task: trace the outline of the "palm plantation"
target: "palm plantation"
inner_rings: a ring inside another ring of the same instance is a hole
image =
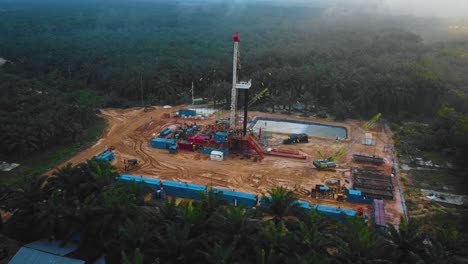
[[[109,181],[116,174],[114,168],[107,163],[92,160],[76,166],[68,165],[60,169],[50,178],[34,177],[11,189],[2,189],[0,204],[4,210],[12,213],[5,223],[2,233],[25,244],[42,238],[63,240],[67,244],[79,235],[79,248],[72,256],[91,261],[103,254],[109,263],[313,263],[436,263],[432,260],[453,259],[460,252],[455,231],[436,228],[429,232],[422,232],[423,222],[414,220],[397,228],[389,226],[386,232],[374,230],[359,219],[349,219],[344,223],[329,220],[314,211],[306,211],[297,207],[295,193],[281,187],[270,190],[262,200],[266,205],[257,210],[228,205],[213,190],[203,195],[203,200],[190,202],[183,206],[173,201],[149,201],[144,197],[152,191],[140,183],[123,184]]]

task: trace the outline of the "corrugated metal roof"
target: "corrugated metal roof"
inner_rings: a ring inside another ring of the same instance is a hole
[[[60,241],[39,240],[28,244],[23,247],[25,247],[38,250],[60,256],[64,256],[74,251],[78,248],[77,244],[68,243],[64,246],[60,246]]]
[[[373,203],[373,211],[374,215],[373,216],[375,225],[385,227],[386,225],[385,212],[384,205],[384,201],[382,200],[374,200]]]
[[[10,261],[9,264],[67,264],[83,264],[86,262],[82,260],[68,258],[48,253],[34,249],[25,247],[22,247],[15,255]]]

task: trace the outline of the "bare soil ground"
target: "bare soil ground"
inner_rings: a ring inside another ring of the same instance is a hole
[[[153,178],[191,183],[237,190],[251,193],[264,194],[269,189],[276,186],[283,186],[296,192],[300,199],[314,203],[327,204],[354,209],[361,207],[371,216],[370,206],[327,199],[312,199],[309,192],[318,184],[324,184],[327,179],[338,179],[350,189],[352,182],[350,168],[358,166],[363,167],[368,165],[352,162],[352,155],[357,153],[385,157],[386,164],[378,167],[387,173],[391,173],[392,160],[391,151],[383,146],[391,143],[391,133],[378,125],[371,131],[377,138],[377,146],[365,146],[361,144],[361,139],[365,133],[361,128],[365,121],[352,120],[338,123],[316,118],[287,116],[269,113],[251,112],[250,117],[260,116],[312,121],[342,126],[348,128],[348,140],[338,142],[334,140],[317,138],[311,139],[309,143],[276,147],[302,151],[308,155],[307,160],[301,160],[278,157],[268,156],[261,162],[254,162],[250,160],[242,160],[236,155],[230,155],[222,161],[211,161],[208,156],[197,153],[180,151],[176,154],[169,154],[167,150],[160,150],[151,147],[149,143],[154,133],[158,133],[163,129],[170,126],[184,123],[213,124],[215,119],[215,115],[204,120],[190,120],[178,118],[163,118],[163,114],[173,112],[185,106],[180,106],[170,109],[155,107],[154,111],[144,112],[142,108],[118,109],[107,109],[101,110],[101,115],[107,120],[108,126],[101,139],[92,147],[80,153],[63,164],[70,162],[74,164],[81,163],[103,151],[106,146],[115,146],[116,158],[113,162],[119,172]],[[333,156],[343,145],[348,151],[337,160],[338,167],[335,171],[320,171],[313,168],[312,161],[320,157],[319,151],[326,156]],[[403,213],[396,181],[395,182],[395,200],[385,200],[387,221],[398,225],[400,217]],[[123,159],[138,159],[140,167],[125,173]],[[274,135],[271,141],[273,145],[281,142],[282,135]]]

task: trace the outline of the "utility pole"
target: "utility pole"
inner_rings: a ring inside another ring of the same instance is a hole
[[[192,105],[194,105],[194,84],[192,80],[191,92],[192,94]]]
[[[140,85],[141,95],[141,99],[142,107],[145,107],[144,102],[143,86],[143,80],[141,72],[140,74]]]

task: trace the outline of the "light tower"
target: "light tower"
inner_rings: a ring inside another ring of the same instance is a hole
[[[233,63],[233,77],[231,97],[231,104],[230,121],[230,125],[231,129],[235,129],[236,122],[235,117],[236,119],[237,97],[237,89],[246,89],[246,99],[247,97],[247,92],[251,85],[251,80],[248,82],[241,82],[237,83],[237,67],[239,63],[239,47],[240,39],[239,32],[236,32],[233,37],[234,46]],[[247,109],[245,109],[244,118],[244,133],[245,135],[246,113]]]

